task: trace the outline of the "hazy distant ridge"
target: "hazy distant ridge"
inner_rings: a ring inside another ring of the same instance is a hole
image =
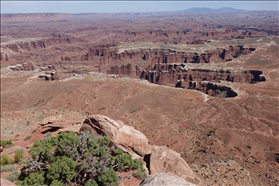
[[[248,10],[238,9],[237,9],[229,7],[224,7],[216,9],[209,8],[199,7],[195,7],[197,8],[193,8],[177,11],[178,12],[183,12],[196,13],[200,12],[207,13],[228,13],[241,12],[245,12]]]

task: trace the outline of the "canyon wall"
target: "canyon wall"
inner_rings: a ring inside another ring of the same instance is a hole
[[[44,48],[51,46],[62,44],[66,44],[73,43],[82,42],[82,40],[74,38],[51,38],[49,39],[45,39],[30,41],[20,42],[12,43],[4,45],[4,48],[6,48],[10,49],[15,52],[20,52],[21,50],[25,50],[29,51],[33,49]]]
[[[224,85],[215,84],[224,81],[234,83],[255,83],[266,80],[261,71],[257,70],[238,70],[226,69],[228,70],[220,69],[210,69],[187,67],[187,64],[179,63],[173,64],[156,64],[153,68],[149,67],[141,72],[140,78],[147,80],[152,83],[174,87],[192,89],[198,90],[212,96],[227,97],[234,97],[238,94],[229,87]]]
[[[217,82],[224,81],[242,83],[253,83],[261,81],[265,81],[265,78],[261,75],[263,71],[255,70],[229,70],[217,69],[187,68],[187,64],[179,63],[175,63],[173,64],[156,64],[152,69],[150,65],[150,67],[142,71],[140,78],[145,79],[152,83],[161,84],[159,85],[176,86],[177,88],[179,81],[184,83],[180,83],[182,88],[185,83],[192,81],[198,81],[196,82],[204,81]]]
[[[105,66],[114,65],[114,61],[123,61],[127,60],[134,61],[140,61],[147,62],[152,65],[159,63],[177,63],[175,62],[182,63],[199,63],[222,62],[230,61],[234,58],[240,57],[242,55],[248,55],[256,49],[254,48],[246,48],[243,46],[230,46],[227,48],[218,48],[206,51],[202,53],[192,52],[181,52],[173,50],[167,49],[146,49],[130,50],[126,50],[119,52],[115,49],[107,49],[111,46],[96,46],[90,48],[88,53],[81,56],[81,61],[90,61],[94,60],[97,55],[100,59],[99,60],[100,67]]]
[[[93,63],[99,67],[99,72],[110,74],[122,75],[126,75],[134,77],[139,77],[142,71],[148,68],[157,64],[189,63],[198,63],[225,62],[232,61],[233,58],[237,58],[243,55],[247,55],[252,53],[256,48],[246,48],[242,45],[236,46],[229,46],[225,48],[217,48],[205,51],[201,53],[195,52],[188,52],[178,51],[170,49],[154,48],[156,49],[146,48],[140,48],[132,50],[118,49],[118,46],[113,44],[105,44],[101,45],[91,46],[86,54],[81,55],[80,61]]]

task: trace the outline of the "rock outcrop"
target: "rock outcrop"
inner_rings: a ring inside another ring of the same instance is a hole
[[[104,44],[102,45],[91,46],[86,54],[81,55],[80,60],[85,62],[88,61],[92,64],[99,67],[99,72],[111,74],[124,75],[130,76],[139,77],[142,70],[154,65],[159,64],[187,63],[210,63],[227,62],[239,57],[243,55],[247,55],[253,52],[256,48],[247,48],[241,45],[237,46],[230,46],[223,48],[217,48],[205,51],[200,52],[188,51],[181,51],[181,50],[156,47],[151,47],[151,48],[144,46],[134,49],[126,49],[121,47],[121,45],[111,44]]]
[[[151,66],[141,72],[140,78],[147,80],[152,83],[174,87],[198,90],[212,96],[229,97],[234,97],[238,94],[229,87],[225,85],[217,84],[223,81],[233,83],[255,83],[263,81],[266,81],[265,77],[262,75],[262,71],[258,70],[247,70],[219,69],[205,68],[188,66],[184,63],[175,63],[171,64],[157,64],[152,68]]]
[[[217,82],[224,81],[240,83],[254,83],[262,81],[265,81],[265,79],[262,75],[262,71],[258,70],[243,70],[221,69],[210,69],[194,67],[189,67],[184,63],[175,63],[171,64],[157,64],[152,67],[151,66],[142,72],[140,78],[145,79],[152,83],[163,85],[178,87],[177,82],[182,79],[185,84],[191,81],[195,81],[197,82],[204,81]]]
[[[201,81],[202,82],[198,82],[200,83],[196,85],[196,82],[190,82],[189,85],[188,89],[193,89],[197,90],[214,97],[220,97],[224,98],[235,97],[238,95],[233,89],[227,86],[220,84],[218,84],[210,82],[205,81]]]
[[[0,54],[0,60],[3,61],[8,61],[8,54],[5,53],[1,51]]]
[[[183,52],[170,49],[160,49],[162,48],[149,49],[125,50],[121,52],[118,51],[115,46],[105,45],[99,46],[92,46],[89,50],[89,52],[81,56],[81,61],[90,61],[95,59],[95,56],[98,56],[100,60],[100,66],[113,65],[115,61],[124,61],[128,59],[131,60],[137,61],[141,60],[150,62],[152,66],[157,63],[168,63],[166,64],[175,63],[201,63],[220,62],[224,62],[229,61],[242,55],[247,55],[256,50],[253,48],[246,48],[242,45],[236,46],[230,46],[226,48],[218,48],[210,50],[205,51],[201,53],[193,52]]]
[[[200,184],[202,182],[201,181],[195,174],[189,166],[185,161],[180,155],[180,154],[170,149],[165,146],[159,146],[153,145],[150,157],[150,165],[149,169],[151,174],[154,174],[166,171],[174,174],[180,177],[189,182],[196,184]]]
[[[68,120],[58,116],[50,116],[45,118],[44,119],[37,123],[37,125],[41,126],[43,130],[42,129],[42,133],[52,132],[54,134],[62,132],[69,132],[69,131],[78,133],[83,123],[71,120]]]
[[[11,69],[15,71],[30,71],[34,70],[34,67],[32,63],[30,62],[28,63],[19,64],[12,66],[10,66],[10,70]]]
[[[197,185],[190,182],[188,182],[173,174],[168,172],[160,172],[162,173],[154,174],[150,175],[145,178],[140,184],[140,186],[157,186],[161,185],[168,186],[195,186]]]
[[[43,79],[47,81],[52,80],[50,81],[59,80],[59,77],[57,72],[54,66],[52,65],[48,65],[44,67],[41,67],[40,71],[41,69],[42,73],[37,77]]]
[[[35,40],[23,41],[15,42],[6,44],[0,47],[2,48],[9,49],[17,53],[24,51],[30,51],[35,49],[46,48],[52,46],[64,44],[70,44],[80,42],[84,42],[80,39],[79,39],[72,37],[52,37],[54,38],[42,39]]]
[[[147,154],[150,154],[151,150],[151,146],[149,145],[149,141],[144,134],[130,126],[125,125],[120,121],[118,122],[109,118],[109,117],[101,115],[93,115],[84,121],[81,130],[88,130],[88,129],[92,131],[95,130],[98,134],[102,134],[108,136],[112,141],[115,146],[128,153],[135,157],[143,156]]]
[[[86,118],[80,130],[81,131],[88,130],[94,133],[101,135],[105,135],[109,137],[114,145],[124,151],[130,154],[135,158],[139,158],[144,160],[148,169],[150,174],[155,174],[167,171],[179,176],[186,181],[192,183],[200,185],[202,181],[198,178],[185,161],[180,155],[180,154],[164,146],[155,146],[157,145],[150,146],[149,141],[144,134],[130,126],[125,125],[120,121],[116,121],[106,116],[100,115],[93,115]]]

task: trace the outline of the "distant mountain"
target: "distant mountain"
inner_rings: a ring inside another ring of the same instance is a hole
[[[229,7],[224,7],[217,9],[208,8],[200,7],[195,7],[197,8],[192,8],[184,10],[177,11],[177,12],[194,13],[200,13],[198,12],[205,13],[230,13],[241,12],[245,12],[248,10],[238,9],[237,9]]]

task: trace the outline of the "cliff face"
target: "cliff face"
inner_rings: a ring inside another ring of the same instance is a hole
[[[188,89],[194,89],[202,92],[214,97],[220,97],[224,98],[235,97],[238,95],[234,90],[227,86],[214,83],[205,81],[202,81],[197,84],[196,86],[196,82],[189,83],[189,85]],[[194,86],[191,86],[192,85]]]
[[[119,51],[116,46],[117,45],[109,44],[107,45],[99,45],[90,47],[88,52],[80,57],[80,61],[88,62],[86,61],[92,62],[100,67],[100,72],[112,74],[123,75],[135,76],[139,77],[142,70],[148,68],[150,65],[153,66],[157,64],[187,63],[198,63],[225,62],[230,61],[234,58],[240,57],[242,55],[247,55],[253,52],[256,48],[246,48],[242,46],[230,46],[226,48],[218,48],[206,51],[202,53],[192,52],[185,52],[177,51],[169,49],[147,49],[139,48],[141,49],[128,50],[122,49]]]
[[[163,85],[174,86],[178,87],[177,82],[182,80],[185,85],[186,82],[195,81],[199,82],[204,81],[217,82],[224,81],[242,83],[253,83],[261,81],[265,81],[265,78],[261,76],[262,71],[256,70],[238,70],[236,71],[217,69],[212,70],[208,69],[199,69],[191,68],[187,69],[186,64],[175,64],[156,64],[153,68],[149,67],[141,73],[140,77],[154,83]]]
[[[238,95],[229,87],[221,85],[215,84],[222,81],[232,82],[243,83],[255,83],[266,80],[264,76],[262,76],[262,71],[256,70],[239,70],[235,71],[231,70],[215,69],[209,69],[187,68],[185,64],[156,64],[153,68],[149,67],[141,73],[140,78],[145,79],[152,83],[174,87],[192,89],[198,90],[212,96],[229,97],[234,97]]]
[[[140,29],[142,30],[134,29],[129,29],[122,31],[118,31],[118,37],[113,39],[119,42],[123,42],[123,40],[126,42],[140,41],[145,42],[158,42],[172,44],[199,44],[207,42],[211,39],[216,39],[229,40],[239,38],[237,39],[242,39],[252,37],[262,36],[263,34],[259,32],[246,31],[242,31],[243,29],[224,29],[216,28],[220,25],[205,26],[205,25],[192,24],[191,22],[195,22],[195,20],[189,20],[186,22],[182,22],[179,24],[186,24],[193,29],[183,29],[179,25],[180,29],[175,29],[175,25],[166,25],[165,28],[160,29],[156,30],[150,30]],[[218,29],[219,31],[215,31]],[[199,30],[203,30],[202,32]]]
[[[107,47],[99,46],[89,48],[89,52],[81,56],[81,61],[87,61],[94,60],[94,56],[100,56],[100,66],[104,66],[109,65],[114,61],[122,61],[126,59],[137,61],[138,60],[149,61],[153,66],[157,63],[177,63],[175,62],[184,63],[201,63],[220,62],[229,61],[242,55],[247,55],[256,49],[254,48],[245,48],[242,46],[230,46],[224,49],[219,48],[211,50],[205,51],[204,53],[184,52],[180,52],[172,50],[166,49],[150,49],[146,50],[142,49],[136,50],[125,50],[119,54],[115,49],[112,50]]]
[[[20,42],[8,44],[3,46],[3,48],[7,48],[13,51],[13,52],[17,52],[17,53],[23,50],[30,51],[35,49],[44,48],[51,46],[62,44],[68,44],[72,43],[81,42],[81,40],[80,39],[72,38],[52,38],[48,39],[45,39],[32,41]]]
[[[19,64],[12,66],[10,66],[10,69],[16,71],[30,71],[34,70],[34,67],[32,63],[30,62],[28,63]]]
[[[6,53],[2,52],[0,52],[0,60],[3,61],[8,61],[8,55]]]

